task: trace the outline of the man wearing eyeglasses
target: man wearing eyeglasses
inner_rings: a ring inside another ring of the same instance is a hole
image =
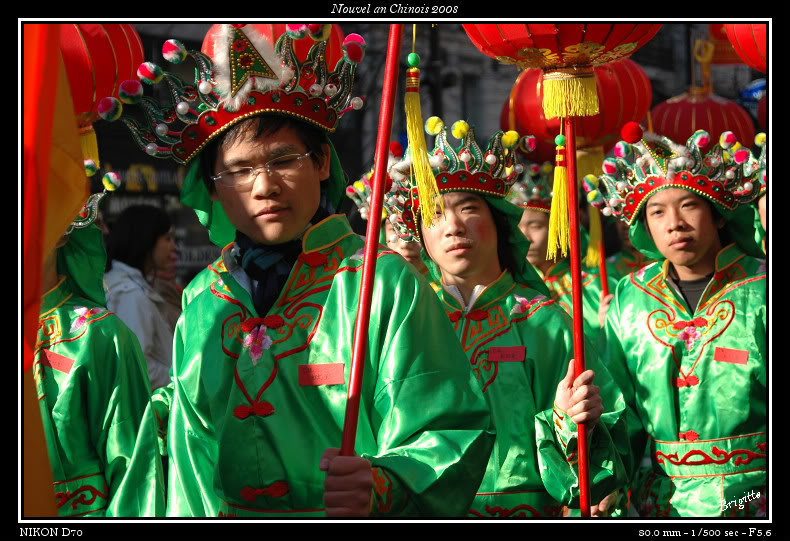
[[[363,243],[335,208],[343,198],[347,180],[329,137],[340,115],[353,108],[334,96],[351,90],[330,81],[354,78],[347,65],[360,60],[347,58],[330,78],[301,89],[289,78],[305,72],[298,65],[269,84],[256,69],[254,86],[227,79],[226,53],[238,72],[257,49],[259,64],[271,53],[250,25],[224,25],[215,39],[213,65],[204,66],[212,81],[198,84],[204,100],[195,121],[172,147],[145,147],[150,154],[171,152],[189,166],[180,199],[196,211],[214,243],[224,246],[220,260],[184,290],[184,310],[175,334],[171,385],[159,394],[160,434],[166,436],[169,465],[168,516],[454,516],[466,513],[483,476],[494,440],[489,411],[442,308],[425,278],[395,253],[382,248],[378,254],[354,456],[339,456],[362,267]],[[278,49],[290,63],[290,43],[304,30],[296,24]],[[348,57],[361,38],[350,34],[343,48]],[[176,106],[185,119],[190,114],[189,95]],[[312,52],[310,58],[322,59],[319,41]],[[273,73],[282,63],[268,61]],[[217,106],[211,101],[216,94],[223,99]]]

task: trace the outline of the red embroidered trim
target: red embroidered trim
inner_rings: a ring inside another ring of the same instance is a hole
[[[767,442],[762,442],[764,443],[760,443],[756,444],[756,446],[760,451],[765,452],[766,452],[767,444]]]
[[[678,435],[679,440],[695,441],[699,438],[699,434],[692,430],[691,430],[684,432],[680,432]]]
[[[378,512],[383,513],[387,512],[391,509],[392,501],[392,481],[385,471],[375,467],[372,468],[372,472],[377,503],[378,508]]]
[[[250,502],[254,502],[258,496],[266,496],[275,498],[279,498],[284,496],[290,491],[287,483],[283,481],[278,481],[262,489],[256,489],[250,486],[244,487],[241,492],[241,497]]]
[[[38,355],[45,346],[51,347],[60,343],[74,341],[80,339],[88,331],[88,326],[109,316],[110,315],[114,314],[114,312],[107,311],[95,318],[87,320],[82,332],[77,336],[60,340],[50,343],[42,342],[34,352],[34,356]],[[34,365],[41,364],[40,358]]]
[[[462,315],[463,315],[461,311],[456,311],[454,312],[449,314],[449,318],[452,323],[455,323],[459,321]]]
[[[81,487],[73,492],[66,491],[65,493],[61,492],[57,492],[55,495],[58,500],[56,504],[58,508],[62,507],[67,502],[79,494],[79,498],[72,502],[71,505],[72,510],[75,510],[78,504],[87,505],[92,505],[98,496],[106,500],[108,496],[109,488],[105,483],[104,489],[107,493],[103,493],[91,485],[85,485]],[[86,492],[90,492],[91,495],[90,499],[86,499],[87,495]]]
[[[219,511],[218,516],[219,517],[237,517],[237,515],[235,514],[230,514],[232,513],[225,514],[221,511]]]
[[[680,460],[677,453],[667,455],[660,451],[656,451],[657,463],[664,463],[662,456],[669,460],[669,462],[675,465],[685,465],[692,466],[703,465],[712,463],[719,464],[724,464],[730,461],[733,457],[737,457],[734,462],[735,466],[749,464],[754,458],[766,458],[767,454],[756,453],[745,449],[735,449],[729,453],[714,446],[712,452],[718,459],[712,457],[703,451],[699,450],[689,450]],[[695,456],[700,456],[703,460],[692,462],[688,461]]]
[[[538,517],[542,516],[538,510],[533,507],[526,504],[522,504],[512,508],[505,508],[497,506],[493,507],[486,505],[484,510],[491,516],[498,516],[502,518],[511,516],[520,517],[525,517],[529,516],[523,511],[528,511],[532,517]],[[470,509],[470,512],[476,516],[482,517],[483,515],[476,511]]]

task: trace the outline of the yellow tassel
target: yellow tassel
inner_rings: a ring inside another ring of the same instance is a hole
[[[408,143],[411,152],[412,168],[412,174],[416,180],[423,223],[428,227],[432,225],[437,199],[442,213],[444,209],[443,204],[428,157],[421,111],[419,88],[420,71],[416,68],[409,68],[407,72],[406,83],[405,106]]]
[[[588,206],[589,222],[589,242],[587,252],[583,262],[586,266],[591,268],[599,266],[601,257],[600,248],[600,244],[602,237],[602,227],[600,215],[597,208],[590,205]]]
[[[96,163],[96,167],[100,168],[99,154],[96,135],[93,127],[89,125],[89,126],[80,129],[80,142],[83,158],[85,160],[91,159]]]
[[[599,114],[599,107],[595,77],[592,67],[575,69],[560,69],[544,74],[543,105],[544,113],[547,119],[575,116],[593,116]]]
[[[586,175],[591,174],[597,177],[601,176],[603,173],[601,165],[604,159],[603,147],[597,146],[578,150],[576,154],[577,178],[579,185]],[[602,234],[602,229],[599,211],[591,205],[588,205],[589,225],[589,229],[590,239],[584,261],[585,265],[589,267],[597,267],[600,262],[600,241]]]
[[[549,225],[549,235],[547,251],[547,259],[556,260],[558,248],[563,258],[568,256],[569,239],[568,177],[565,159],[565,146],[557,145],[556,164],[554,171],[554,180],[552,189],[553,193]]]

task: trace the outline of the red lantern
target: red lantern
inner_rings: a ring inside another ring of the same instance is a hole
[[[757,116],[759,127],[765,132],[767,124],[767,106],[766,99],[767,95],[764,95],[758,104],[757,112]]]
[[[530,68],[541,68],[547,73],[544,97],[544,109],[547,118],[575,116],[588,116],[597,114],[595,83],[592,67],[623,59],[631,55],[655,35],[662,26],[655,24],[464,24],[464,29],[477,48],[487,55],[503,63],[515,65],[521,69]],[[580,96],[579,91],[585,95],[572,103],[568,97],[569,87],[576,87],[575,95]]]
[[[708,25],[709,40],[714,44],[715,49],[710,63],[715,65],[734,64],[742,64],[743,60],[738,55],[730,42],[727,38],[726,32],[724,28],[724,24],[718,23]]]
[[[577,122],[576,144],[578,150],[600,147],[602,155],[607,153],[620,138],[619,132],[623,124],[630,121],[641,122],[645,117],[652,101],[652,90],[650,80],[639,65],[628,59],[594,68],[600,112],[593,116],[580,118]],[[519,74],[508,99],[504,104],[501,119],[501,129],[513,129],[522,134],[531,134],[537,138],[538,148],[527,157],[534,161],[552,160],[554,152],[553,140],[560,131],[560,119],[547,119],[542,109],[543,71],[534,69],[528,69]],[[583,176],[589,172],[578,170],[578,176]]]
[[[343,58],[342,44],[345,37],[339,24],[332,24],[331,32],[326,50],[327,60],[327,65],[330,70],[334,69],[338,61]],[[286,29],[286,24],[250,24],[245,26],[254,27],[256,31],[267,38],[273,46],[281,35],[285,33]],[[223,25],[219,24],[214,24],[209,30],[204,39],[201,49],[202,52],[210,57],[213,57],[214,38]],[[309,38],[294,40],[294,48],[300,61],[306,59],[309,49],[316,42]]]
[[[738,55],[745,63],[754,69],[766,74],[767,24],[723,24],[728,39]]]
[[[672,98],[656,106],[652,113],[654,131],[669,138],[679,144],[684,144],[696,130],[702,129],[708,132],[713,138],[717,138],[723,131],[732,131],[742,145],[751,146],[755,133],[753,121],[748,113],[736,103],[699,88],[693,87],[688,92]]]
[[[125,80],[135,78],[137,67],[144,59],[142,41],[131,24],[61,24],[60,50],[63,58],[79,128],[84,158],[93,160],[99,164],[95,134],[92,128],[93,122],[98,119],[97,105],[101,99],[108,96],[118,97],[120,85]]]

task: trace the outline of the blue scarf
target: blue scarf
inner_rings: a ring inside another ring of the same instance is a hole
[[[282,290],[299,255],[302,251],[302,241],[301,237],[285,243],[276,245],[269,245],[257,244],[242,232],[237,230],[235,242],[239,249],[236,259],[247,275],[257,282],[252,291],[252,300],[259,317],[264,317],[271,308]],[[330,216],[328,211],[320,205],[310,222],[314,225]]]

